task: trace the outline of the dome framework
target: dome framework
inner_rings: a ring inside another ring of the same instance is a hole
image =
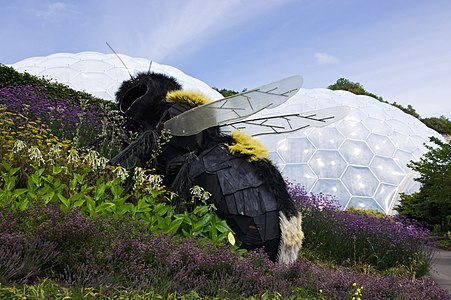
[[[403,112],[395,107],[368,96],[358,96],[345,91],[334,91],[326,89],[303,89],[277,109],[281,111],[307,111],[342,105],[351,107],[350,113],[343,119],[326,127],[312,128],[299,132],[261,137],[261,141],[269,147],[272,159],[287,178],[293,182],[304,186],[307,192],[320,193],[333,195],[343,209],[353,207],[376,210],[389,214],[394,214],[394,208],[399,202],[399,193],[411,194],[419,190],[420,184],[413,179],[419,175],[406,165],[411,161],[417,161],[428,151],[424,144],[429,144],[429,137],[434,136],[443,140],[442,136],[414,117]]]

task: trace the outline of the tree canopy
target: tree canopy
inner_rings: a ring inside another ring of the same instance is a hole
[[[220,89],[213,87],[213,89],[217,91],[224,97],[228,97],[232,96],[236,94],[238,94],[238,92],[233,90],[225,89]]]
[[[429,151],[418,161],[409,163],[408,166],[415,171],[419,172],[420,177],[414,179],[422,184],[420,191],[411,195],[401,195],[401,203],[396,209],[399,214],[416,219],[424,224],[437,229],[442,232],[451,231],[451,143],[446,143],[435,137],[431,137],[430,140],[434,145],[426,145]]]
[[[357,82],[353,82],[349,80],[344,78],[340,78],[333,84],[328,86],[328,89],[335,90],[343,90],[348,91],[357,95],[364,95],[372,97],[380,101],[384,100],[380,97],[376,95],[365,90],[363,86],[359,83]]]
[[[427,126],[433,129],[442,134],[451,134],[451,121],[444,116],[442,116],[439,118],[434,117],[428,118],[424,118],[420,120]]]

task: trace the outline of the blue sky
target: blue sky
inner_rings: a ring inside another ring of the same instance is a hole
[[[364,88],[391,102],[395,101],[403,106],[412,105],[422,117],[451,116],[451,0],[418,1],[414,0],[344,0],[340,1],[312,0],[131,0],[75,0],[71,1],[31,0],[0,0],[0,63],[9,64],[34,56],[45,56],[53,53],[91,51],[111,53],[105,42],[112,45],[116,52],[136,57],[142,57],[164,64],[171,65],[215,87],[239,90],[253,87],[295,74],[303,75],[305,89],[326,87],[342,77],[362,84]]]

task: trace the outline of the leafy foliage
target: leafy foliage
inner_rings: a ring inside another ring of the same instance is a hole
[[[450,135],[451,133],[451,121],[442,115],[440,118],[430,117],[432,118],[424,118],[420,120],[424,123],[424,124],[430,128],[431,128],[442,134],[445,134]]]
[[[65,153],[60,151],[58,157],[54,156],[55,151],[43,152],[36,147],[30,148],[23,144],[19,147],[17,141],[0,164],[0,206],[8,206],[15,210],[25,210],[30,203],[52,204],[57,205],[64,211],[69,211],[74,208],[91,217],[106,215],[116,218],[121,217],[130,217],[143,220],[151,232],[163,232],[170,235],[179,234],[186,236],[200,236],[211,239],[215,244],[220,244],[226,241],[231,231],[226,222],[217,216],[211,206],[204,202],[196,206],[192,212],[176,213],[176,207],[170,203],[172,196],[161,184],[161,177],[153,174],[146,174],[145,170],[136,168],[131,183],[127,179],[129,173],[120,167],[106,167],[106,160],[99,157],[97,153],[91,150],[80,154],[75,150],[71,149]],[[29,149],[34,149],[39,155],[31,158],[27,165],[20,165],[22,157],[30,156]],[[56,164],[56,160],[68,162],[65,166]],[[45,161],[53,161],[50,166]]]
[[[228,97],[232,96],[236,94],[238,94],[238,92],[233,90],[223,89],[219,89],[214,87],[213,89],[217,91],[224,97]]]
[[[451,144],[443,142],[437,138],[431,136],[430,140],[435,146],[426,145],[429,151],[418,161],[409,163],[409,167],[421,174],[416,180],[422,184],[420,191],[411,195],[401,195],[401,204],[396,208],[400,215],[402,215],[413,218],[432,228],[436,227],[440,232],[446,232],[451,230]]]
[[[380,101],[384,100],[380,97],[374,94],[366,91],[363,86],[359,83],[355,82],[351,82],[350,80],[344,78],[340,78],[333,84],[328,86],[328,89],[335,90],[343,90],[348,91],[356,95],[364,95],[372,97]]]

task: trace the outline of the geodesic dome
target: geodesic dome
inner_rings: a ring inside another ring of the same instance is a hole
[[[97,97],[108,100],[114,100],[116,91],[124,80],[130,79],[130,74],[134,75],[140,72],[145,72],[149,70],[159,73],[163,73],[177,78],[184,89],[198,90],[203,92],[207,96],[214,100],[222,98],[221,94],[211,88],[203,82],[184,73],[176,68],[166,65],[162,65],[143,58],[134,58],[124,55],[106,54],[95,52],[82,52],[80,53],[58,53],[43,57],[34,57],[23,60],[11,65],[15,69],[21,72],[27,72],[34,75],[56,80],[59,83],[65,84],[76,90],[87,92]]]
[[[399,199],[399,193],[410,194],[419,190],[420,184],[413,179],[419,176],[406,166],[412,160],[417,160],[428,151],[423,143],[429,143],[429,136],[435,136],[443,140],[441,135],[424,125],[421,121],[393,106],[367,96],[358,96],[345,91],[334,91],[326,89],[301,89],[296,95],[271,112],[264,112],[259,115],[293,112],[302,112],[343,105],[351,107],[350,113],[343,119],[329,126],[309,129],[288,134],[261,136],[260,140],[269,148],[272,159],[281,171],[283,175],[293,182],[304,186],[307,191],[332,195],[338,200],[343,208],[351,207],[368,208],[391,214]]]
[[[295,96],[275,109],[265,111],[254,117],[307,111],[343,105],[351,107],[351,112],[347,117],[329,126],[304,130],[286,134],[262,136],[258,138],[268,147],[273,161],[289,181],[304,186],[308,192],[321,193],[332,195],[338,200],[343,208],[351,207],[370,208],[387,213],[393,213],[393,208],[397,203],[399,193],[410,194],[419,190],[419,183],[413,180],[417,175],[406,166],[410,160],[418,160],[427,150],[422,143],[428,143],[430,135],[443,139],[438,133],[430,129],[417,119],[392,106],[366,96],[357,96],[348,92],[323,89],[301,89]],[[44,57],[29,58],[12,65],[17,71],[26,71],[37,76],[47,76],[78,90],[82,90],[104,99],[114,99],[114,95],[121,82],[131,77],[128,72],[116,55],[93,52],[83,52],[78,54],[60,53]],[[151,71],[168,74],[177,78],[184,88],[199,90],[214,100],[222,98],[220,94],[201,81],[187,75],[173,67],[152,62]],[[119,55],[133,76],[139,71],[149,71],[150,60]]]

